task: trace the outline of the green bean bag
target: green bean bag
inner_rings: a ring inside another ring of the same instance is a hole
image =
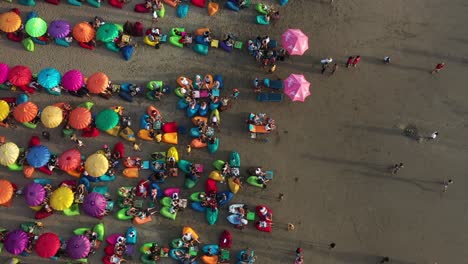
[[[103,222],[98,224],[93,227],[93,232],[97,233],[97,239],[100,241],[104,241],[105,230]]]
[[[193,50],[197,53],[203,55],[208,55],[208,53],[209,47],[206,45],[200,44],[196,44],[193,46]]]
[[[129,209],[127,208],[123,208],[117,212],[116,216],[118,220],[123,220],[121,221],[130,220],[134,218],[135,217],[127,215],[126,212]]]
[[[172,199],[168,197],[163,197],[160,201],[161,205],[167,207],[171,207]]]
[[[159,16],[157,17],[164,18],[165,14],[165,8],[164,4],[162,4],[162,8],[159,10],[157,10],[157,14]]]
[[[163,206],[165,207],[162,207],[160,211],[161,215],[169,219],[174,220],[176,219],[177,213],[172,213],[171,214],[170,209],[171,208]]]
[[[175,95],[181,98],[185,98],[185,95],[181,92],[181,88],[179,87],[175,88],[174,91]]]
[[[87,0],[87,3],[96,8],[100,8],[101,7],[101,3],[95,0]]]
[[[247,183],[251,185],[256,187],[263,188],[264,186],[264,184],[259,184],[257,180],[257,176],[251,176],[247,178]]]
[[[184,32],[185,30],[185,28],[172,28],[170,32],[170,36],[180,36],[175,33],[176,31],[180,32]]]
[[[201,194],[205,195],[205,193],[203,192],[194,192],[196,193],[192,193],[189,198],[191,201],[196,202],[201,202],[202,200],[201,201],[200,196]]]
[[[259,3],[255,5],[255,10],[261,14],[265,15],[268,14],[268,8],[265,4]]]
[[[76,0],[68,0],[68,3],[75,6],[81,6],[82,4],[80,1]]]
[[[256,18],[256,20],[257,24],[264,25],[269,25],[269,21],[267,20],[265,15],[258,15]]]
[[[91,110],[94,105],[94,103],[92,102],[87,101],[89,102],[84,102],[78,105],[77,107],[83,107],[89,110]]]
[[[150,249],[155,243],[156,245],[159,243],[153,242],[149,242],[144,244],[140,247],[140,250],[139,250],[141,254],[148,254],[150,253]]]
[[[141,263],[146,264],[154,264],[157,262],[154,260],[150,259],[150,255],[148,254],[142,254],[140,257],[140,259]]]
[[[186,177],[185,182],[184,184],[185,188],[190,189],[196,186],[199,181],[200,180],[195,181],[189,178],[187,178]]]
[[[120,48],[117,46],[115,42],[108,42],[110,43],[105,43],[106,48],[112,51],[116,52],[120,52]]]
[[[115,23],[114,25],[117,27],[119,32],[122,33],[123,31],[123,24],[119,24]]]
[[[20,0],[19,3],[23,5],[30,6],[35,6],[36,4],[34,0]]]
[[[177,238],[171,241],[171,247],[176,249],[178,248],[182,248],[184,244],[181,238]]]
[[[180,48],[183,48],[183,44],[179,42],[182,37],[180,36],[173,36],[169,37],[169,42],[173,45]]]
[[[89,228],[81,227],[83,228],[78,228],[73,231],[74,234],[77,235],[82,235],[86,232],[92,230]]]
[[[219,171],[222,171],[223,166],[224,168],[225,162],[226,161],[221,160],[217,160],[212,163],[214,164],[212,164],[215,169]]]
[[[155,90],[156,89],[161,90],[163,86],[163,81],[151,81],[147,83],[146,88],[151,91]]]
[[[189,172],[190,174],[190,167],[192,163],[186,160],[179,160],[179,162],[177,164],[179,169],[188,174]]]
[[[35,50],[35,45],[31,38],[28,37],[28,38],[23,39],[21,42],[23,46],[25,49],[26,50],[32,52]]]
[[[78,204],[74,203],[71,207],[64,210],[63,211],[64,215],[69,216],[73,216],[80,215],[79,208]]]
[[[9,170],[15,171],[19,171],[23,170],[23,165],[19,165],[16,163],[14,163],[8,166]]]
[[[208,208],[206,211],[206,218],[209,224],[209,225],[213,225],[217,222],[219,210],[217,209],[212,209]]]
[[[28,128],[32,129],[36,129],[37,127],[37,123],[25,122],[21,124]]]

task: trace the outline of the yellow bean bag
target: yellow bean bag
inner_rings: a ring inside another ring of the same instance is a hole
[[[220,181],[220,182],[224,181],[224,177],[221,175],[220,171],[215,170],[211,172],[208,177],[211,179],[212,179],[216,181]]]
[[[162,139],[163,142],[171,144],[178,144],[178,137],[177,132],[172,132],[174,133],[167,133],[163,134]]]
[[[105,132],[110,135],[114,136],[118,136],[118,135],[120,131],[120,126],[115,126],[115,127],[109,130],[106,130]]]

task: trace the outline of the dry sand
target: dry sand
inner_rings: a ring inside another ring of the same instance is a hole
[[[337,0],[331,5],[325,0],[290,0],[290,4],[282,9],[282,20],[274,26],[262,27],[254,24],[254,9],[236,13],[224,9],[212,18],[206,15],[206,11],[192,6],[187,19],[176,19],[174,9],[167,7],[167,16],[159,24],[165,32],[173,26],[183,26],[190,31],[207,25],[217,34],[230,31],[243,39],[268,33],[272,39],[278,39],[286,28],[301,28],[310,38],[310,49],[303,57],[294,57],[288,62],[279,64],[275,77],[285,78],[291,73],[304,73],[312,83],[312,96],[304,103],[292,103],[288,99],[280,104],[258,104],[249,89],[252,78],[266,75],[245,52],[226,53],[220,50],[211,50],[208,57],[198,56],[190,50],[166,45],[157,50],[141,45],[130,62],[123,61],[121,57],[101,47],[93,52],[76,47],[39,46],[34,53],[25,52],[20,45],[3,39],[0,44],[0,60],[11,65],[22,64],[30,66],[36,72],[47,66],[55,67],[62,72],[74,68],[81,69],[87,75],[99,70],[107,73],[114,82],[131,81],[143,84],[150,80],[163,80],[173,85],[179,75],[192,76],[199,73],[223,73],[227,89],[238,87],[242,90],[239,101],[230,112],[222,113],[221,151],[211,156],[205,151],[193,151],[188,159],[208,165],[215,159],[226,159],[229,152],[235,149],[241,153],[243,169],[257,164],[275,170],[276,177],[266,191],[247,187],[235,197],[234,202],[244,202],[250,205],[265,203],[273,208],[275,220],[274,232],[270,234],[257,232],[252,226],[241,232],[228,225],[222,212],[218,224],[212,227],[206,224],[203,216],[190,210],[183,211],[174,222],[159,218],[150,224],[139,227],[139,243],[154,241],[166,243],[180,234],[181,226],[190,225],[200,232],[204,243],[216,243],[220,232],[227,227],[234,235],[234,249],[249,247],[256,250],[259,263],[292,263],[296,246],[304,247],[306,263],[376,263],[382,255],[390,256],[392,263],[466,263],[468,258],[466,225],[467,215],[467,195],[464,191],[467,153],[466,93],[464,83],[468,59],[466,1],[404,0]],[[96,10],[87,5],[76,7],[65,4],[54,6],[40,2],[35,9],[46,20],[67,19],[72,22],[87,21],[97,14],[112,22],[141,20],[148,26],[149,16],[132,12],[134,2],[121,11],[107,6]],[[267,113],[277,120],[279,129],[267,143],[251,142],[242,122],[250,111]],[[65,238],[69,237],[73,228],[95,225],[98,220],[85,216],[69,218],[57,215],[45,220],[46,230],[58,232]],[[16,198],[12,209],[1,208],[0,224],[10,229],[33,216],[21,198]],[[329,55],[340,63],[344,63],[348,55],[362,55],[362,60],[357,68],[347,69],[341,66],[334,76],[320,76],[319,59]],[[93,97],[98,110],[111,105],[121,104],[136,118],[150,102],[142,97],[131,105],[117,98],[109,101]],[[182,125],[190,126],[183,113],[175,109],[176,96],[171,96],[156,104],[168,120],[176,120]],[[435,142],[417,142],[402,135],[402,128],[410,123],[426,134],[438,129],[440,136]],[[30,136],[41,132],[18,127],[15,131],[2,129],[1,134],[24,146]],[[35,94],[31,99],[43,106],[56,102],[71,100],[75,105],[83,99]],[[101,145],[114,143],[118,139],[105,135],[93,140],[86,140],[86,154],[93,152]],[[124,232],[130,223],[118,222],[111,216],[103,219],[109,233]],[[52,142],[46,144],[54,151],[61,152],[72,146],[71,142],[61,139],[54,129]],[[21,185],[27,182],[20,174],[2,169],[0,175]],[[397,162],[404,162],[405,166],[398,175],[390,175],[385,168]],[[429,75],[431,68],[440,61],[446,61],[447,68],[438,75]],[[146,144],[142,147],[146,153],[166,149],[169,145]],[[121,177],[109,186],[113,192],[120,186],[135,182]],[[0,13],[16,6],[25,12],[33,9],[1,2]],[[456,182],[443,194],[441,181],[451,178]],[[182,185],[182,178],[168,180],[167,186]],[[285,230],[288,222],[294,223],[297,229],[291,233]],[[381,59],[385,56],[392,56],[391,65],[383,65]],[[323,246],[333,241],[338,246],[330,252]],[[35,257],[28,257],[25,262],[48,263]],[[101,251],[89,261],[100,264]],[[282,203],[275,200],[280,191],[286,195]],[[180,151],[189,140],[186,136],[179,145]],[[68,176],[54,175],[57,181]],[[193,192],[184,190],[183,197]],[[3,252],[0,259],[7,259]]]

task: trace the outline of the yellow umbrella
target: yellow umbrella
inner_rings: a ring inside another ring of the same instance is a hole
[[[41,114],[41,120],[45,127],[50,128],[55,128],[59,126],[63,120],[63,115],[62,111],[59,107],[51,105],[44,108]]]
[[[10,112],[10,108],[7,102],[3,100],[0,100],[0,121],[2,121],[8,116]]]
[[[99,177],[103,175],[108,171],[109,167],[109,163],[107,158],[102,154],[91,154],[93,155],[89,156],[85,162],[85,169],[87,173],[91,176],[95,177]]]
[[[6,142],[6,143],[0,146],[0,164],[6,166],[7,166],[11,165],[15,163],[19,155],[20,151],[18,147],[15,143],[11,142]]]
[[[74,195],[71,189],[67,187],[59,187],[59,188],[52,192],[50,199],[50,205],[53,209],[58,211],[62,211],[71,207],[72,204],[74,199]]]
[[[8,33],[13,32],[19,29],[21,25],[21,17],[17,14],[14,12],[6,12],[1,14],[0,15],[0,31],[3,31]]]

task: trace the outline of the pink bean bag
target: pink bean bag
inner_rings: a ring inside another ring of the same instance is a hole
[[[150,11],[150,9],[146,8],[144,3],[140,3],[142,4],[136,4],[134,8],[134,11],[140,13],[149,13]]]
[[[196,6],[202,8],[204,8],[206,4],[206,0],[191,0],[191,3]]]

